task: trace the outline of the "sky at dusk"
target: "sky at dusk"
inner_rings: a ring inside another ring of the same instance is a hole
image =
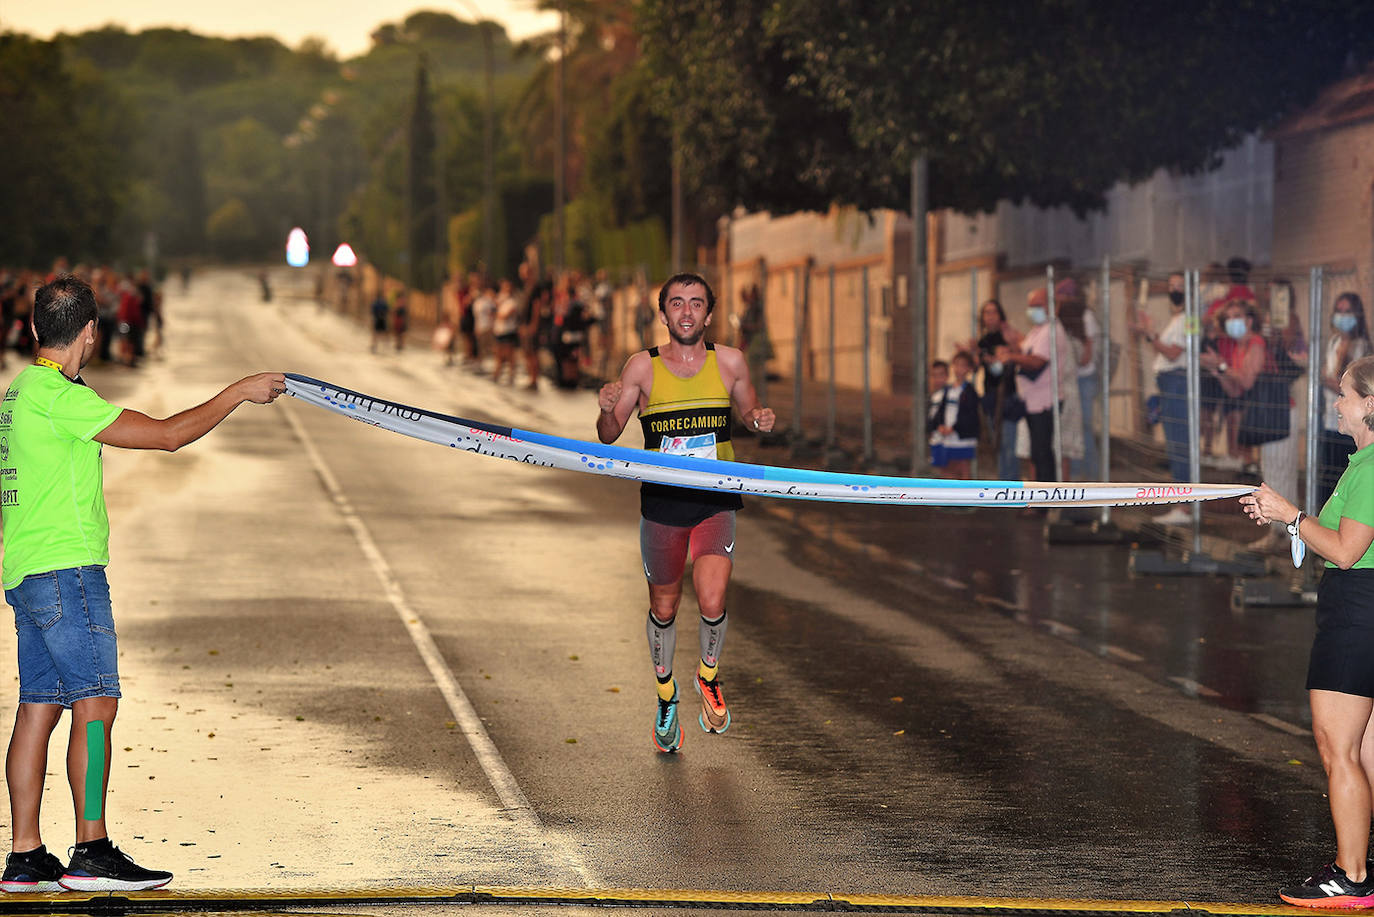
[[[514,39],[556,28],[557,14],[535,11],[534,0],[313,0],[52,0],[0,0],[0,31],[17,31],[47,38],[60,31],[77,32],[114,23],[133,31],[156,26],[182,27],[199,33],[232,38],[268,34],[295,48],[306,37],[319,36],[344,59],[367,51],[370,33],[383,22],[399,22],[415,10],[445,11],[461,19],[490,18],[503,23]]]

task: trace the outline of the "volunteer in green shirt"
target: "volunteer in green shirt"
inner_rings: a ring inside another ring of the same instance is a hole
[[[1277,520],[1325,559],[1325,570],[1319,586],[1316,616],[1317,632],[1310,656],[1307,679],[1314,735],[1328,778],[1328,794],[1337,841],[1337,858],[1304,881],[1282,889],[1279,897],[1291,904],[1316,907],[1374,907],[1374,876],[1367,867],[1371,819],[1371,775],[1374,771],[1374,564],[1374,390],[1374,356],[1352,361],[1341,378],[1339,396],[1335,403],[1339,431],[1353,438],[1356,450],[1317,519],[1309,517],[1266,485],[1241,500],[1247,513],[1261,526]]]
[[[4,891],[125,891],[159,887],[171,880],[171,873],[143,868],[112,845],[106,833],[104,803],[111,757],[111,732],[120,696],[115,629],[104,570],[109,560],[109,531],[101,468],[101,446],[174,451],[206,434],[243,402],[270,403],[286,389],[282,373],[261,373],[238,381],[206,403],[161,420],[110,404],[85,385],[78,374],[96,351],[97,304],[90,287],[78,277],[63,275],[37,290],[30,324],[39,351],[35,363],[19,372],[0,402],[0,518],[3,524],[3,588],[15,615],[19,661],[19,704],[6,762],[6,779],[11,805],[12,847],[0,884]],[[67,708],[73,710],[67,764],[76,817],[76,841],[69,864],[65,865],[41,843],[39,816],[50,735]]]

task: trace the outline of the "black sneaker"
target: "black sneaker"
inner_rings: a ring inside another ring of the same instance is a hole
[[[6,892],[60,892],[64,890],[59,881],[65,871],[65,867],[57,857],[41,845],[34,850],[21,853],[11,853],[7,856],[5,869],[0,880],[0,889]]]
[[[1340,867],[1333,863],[1325,866],[1301,883],[1280,889],[1279,896],[1287,903],[1299,906],[1329,908],[1358,908],[1374,906],[1374,877],[1367,876],[1364,882],[1354,883]]]
[[[79,891],[133,891],[159,888],[170,882],[173,876],[170,872],[146,869],[138,865],[127,855],[107,841],[105,845],[95,850],[74,848],[69,865],[59,880],[63,888]]]

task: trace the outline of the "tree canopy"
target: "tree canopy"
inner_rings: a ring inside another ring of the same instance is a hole
[[[1374,7],[1360,0],[1162,0],[1148,4],[1071,0],[1007,3],[972,0],[644,0],[639,21],[646,63],[655,76],[659,108],[684,127],[684,167],[690,183],[721,205],[785,212],[844,203],[864,208],[909,206],[910,162],[921,153],[929,157],[931,205],[970,211],[992,208],[1002,198],[1085,210],[1102,206],[1105,192],[1119,180],[1140,181],[1161,167],[1185,173],[1206,168],[1247,133],[1269,126],[1357,62],[1370,60]]]

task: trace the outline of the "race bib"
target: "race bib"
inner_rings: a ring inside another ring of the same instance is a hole
[[[690,436],[676,436],[664,437],[660,445],[660,452],[665,454],[682,455],[712,459],[717,458],[716,438],[714,433],[705,433],[700,435]]]

